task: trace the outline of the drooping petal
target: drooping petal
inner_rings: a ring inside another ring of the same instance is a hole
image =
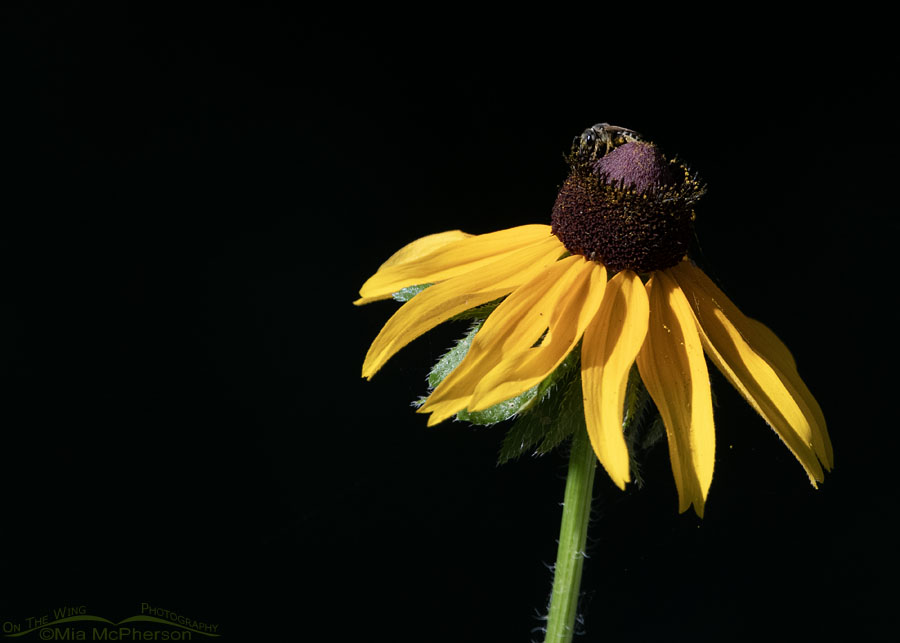
[[[359,305],[387,297],[405,287],[421,284],[440,282],[480,268],[485,269],[499,257],[552,238],[562,249],[562,245],[550,232],[550,226],[533,224],[475,236],[468,235],[451,240],[455,233],[442,233],[413,242],[396,253],[359,289],[361,298],[353,303]]]
[[[481,267],[425,289],[403,305],[387,322],[371,345],[363,365],[362,375],[370,379],[391,356],[414,339],[455,315],[474,307],[506,295],[556,261],[562,251],[562,246],[555,237],[549,237],[543,241],[527,246],[516,252],[506,253]]]
[[[664,272],[656,272],[647,285],[649,296],[649,325],[646,339],[636,360],[642,380],[660,412],[666,429],[672,466],[679,497],[679,511],[683,513],[691,504],[702,518],[706,496],[712,479],[715,453],[715,435],[709,378],[702,345],[692,311],[685,296],[674,280]]]
[[[623,489],[630,480],[629,455],[623,432],[623,409],[629,372],[644,342],[648,327],[649,305],[646,289],[638,276],[630,270],[618,272],[609,282],[599,310],[585,331],[581,352],[581,373],[586,425],[594,451],[615,484]]]
[[[786,346],[769,328],[757,320],[744,316],[730,300],[722,293],[721,297],[728,301],[731,307],[738,311],[739,315],[747,325],[746,333],[754,338],[754,342],[766,347],[763,352],[769,356],[769,360],[778,365],[781,370],[797,371],[797,367],[795,359]],[[711,287],[718,289],[712,282]],[[694,269],[702,273],[699,269]]]
[[[817,456],[827,470],[831,470],[833,466],[833,450],[823,412],[818,403],[800,377],[793,357],[781,340],[767,327],[756,320],[745,317],[748,327],[743,333],[752,338],[751,343],[756,349],[778,372],[783,382],[800,406],[806,416],[811,418],[813,445]]]
[[[499,363],[531,348],[542,336],[556,307],[583,273],[583,257],[571,255],[542,270],[516,290],[493,311],[475,337],[468,353],[459,365],[431,394],[419,412],[430,413],[429,425],[437,424],[467,407],[480,381]]]
[[[768,423],[806,470],[813,485],[824,478],[817,457],[830,468],[832,452],[821,410],[799,377],[793,358],[782,342],[767,328],[757,321],[746,318],[703,272],[687,261],[669,270],[686,294],[700,329],[704,347],[710,358],[748,402]]]
[[[478,383],[467,407],[470,411],[482,410],[527,391],[545,379],[559,366],[581,338],[587,325],[596,314],[602,300],[606,282],[606,268],[600,264],[582,258],[574,262],[575,280],[553,309],[550,317],[548,330],[540,345],[532,347],[501,361]]]

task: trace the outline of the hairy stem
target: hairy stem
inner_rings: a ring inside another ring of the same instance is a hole
[[[573,637],[582,573],[594,478],[597,460],[585,430],[579,430],[573,436],[567,476],[557,557],[547,625],[545,643],[570,643]]]

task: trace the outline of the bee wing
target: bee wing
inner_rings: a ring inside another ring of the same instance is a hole
[[[641,134],[633,130],[626,128],[618,126],[610,125],[606,126],[607,131],[614,132],[623,135],[630,135],[634,137],[639,139],[641,138]]]

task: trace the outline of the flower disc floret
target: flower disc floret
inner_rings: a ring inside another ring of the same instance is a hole
[[[704,191],[698,180],[680,162],[667,160],[655,145],[645,142],[627,142],[596,160],[585,159],[574,153],[570,158],[570,173],[559,192],[551,216],[552,230],[570,252],[604,264],[612,273],[627,269],[644,274],[673,266],[685,257],[693,232],[693,205]]]

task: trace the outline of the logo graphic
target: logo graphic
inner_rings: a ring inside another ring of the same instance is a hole
[[[86,605],[58,607],[36,615],[30,615],[20,619],[10,619],[0,616],[0,636],[11,641],[21,640],[64,641],[185,641],[213,639],[222,637],[218,624],[211,623],[147,603],[141,603],[139,614],[119,620],[112,620],[91,613]]]

